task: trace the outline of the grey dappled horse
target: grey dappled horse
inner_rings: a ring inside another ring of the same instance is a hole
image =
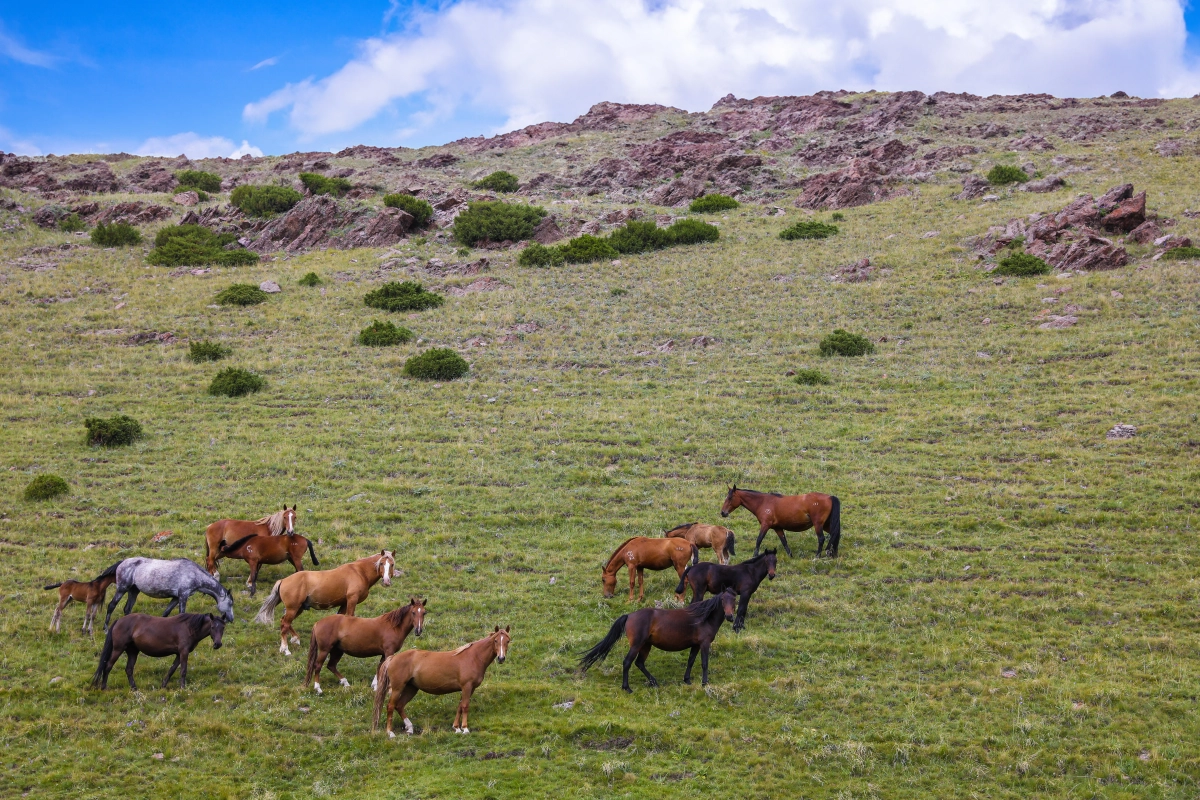
[[[129,593],[124,612],[129,615],[139,592],[155,598],[172,598],[163,616],[168,616],[177,604],[181,613],[185,613],[188,598],[197,592],[209,595],[216,600],[218,610],[228,623],[234,620],[232,595],[204,569],[189,559],[162,560],[143,557],[134,557],[115,563],[99,576],[116,575],[116,594],[108,606],[105,623],[106,631],[113,612],[122,596]]]

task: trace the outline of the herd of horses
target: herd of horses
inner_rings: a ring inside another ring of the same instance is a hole
[[[296,506],[284,509],[257,520],[219,520],[206,528],[205,568],[186,558],[166,560],[137,556],[118,561],[90,582],[66,581],[44,587],[60,591],[50,630],[59,632],[63,609],[73,601],[86,604],[83,632],[90,634],[111,585],[117,589],[105,616],[106,637],[91,684],[105,690],[110,672],[124,653],[129,686],[135,690],[134,667],[139,654],[176,658],[162,681],[163,688],[179,668],[181,688],[186,686],[189,654],[207,637],[220,649],[226,624],[234,622],[233,597],[220,581],[219,560],[229,557],[246,561],[251,569],[245,588],[253,595],[260,566],[292,562],[294,573],[276,582],[254,619],[270,627],[279,604],[285,606],[280,625],[280,653],[290,655],[289,643],[301,643],[292,623],[306,609],[337,609],[337,613],[318,620],[311,631],[305,680],[321,695],[321,669],[328,669],[345,688],[351,684],[336,667],[343,656],[380,659],[371,685],[375,696],[372,729],[377,731],[386,699],[386,732],[394,738],[393,717],[398,710],[406,733],[414,732],[405,707],[420,691],[431,694],[462,693],[452,726],[456,732],[468,733],[469,701],[493,662],[504,663],[511,640],[511,626],[496,626],[488,635],[450,651],[401,650],[408,635],[423,635],[427,600],[411,597],[408,604],[373,618],[356,618],[355,611],[378,582],[390,587],[395,568],[394,554],[387,549],[322,572],[303,569],[302,558],[307,551],[314,566],[319,564],[312,542],[295,532]],[[629,603],[634,601],[635,581],[644,600],[644,570],[675,569],[679,580],[674,592],[681,604],[690,585],[691,604],[680,608],[643,608],[616,619],[603,639],[580,656],[581,673],[605,658],[623,634],[630,644],[623,666],[622,688],[628,692],[630,667],[636,665],[651,686],[660,685],[645,667],[650,650],[690,651],[683,680],[689,684],[695,659],[701,657],[702,684],[707,685],[710,648],[723,622],[730,621],[737,632],[744,627],[750,599],[764,580],[774,580],[777,564],[776,550],[759,551],[767,531],[774,530],[788,555],[792,554],[785,533],[813,529],[818,539],[817,556],[837,556],[841,530],[839,498],[819,493],[791,496],[732,487],[721,508],[722,518],[742,506],[758,517],[760,528],[753,557],[734,566],[730,562],[737,546],[732,529],[692,522],[666,531],[663,537],[632,537],[611,554],[602,571],[603,597],[614,596],[617,570],[624,565],[629,572]],[[161,617],[131,612],[139,594],[171,600]],[[209,594],[216,603],[218,614],[187,613],[188,599],[195,594]],[[717,562],[699,562],[699,549],[712,548]],[[111,617],[123,596],[126,600],[124,614],[110,626]]]

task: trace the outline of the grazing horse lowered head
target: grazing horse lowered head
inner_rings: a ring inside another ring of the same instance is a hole
[[[128,593],[124,614],[129,614],[139,593],[158,598],[172,598],[163,615],[168,616],[177,604],[181,613],[186,613],[187,600],[193,594],[202,593],[213,597],[217,604],[217,608],[226,622],[234,621],[233,599],[229,591],[197,564],[187,559],[162,560],[143,557],[133,557],[116,563],[104,571],[98,578],[116,575],[116,594],[107,609],[105,625],[107,631],[112,614],[122,597]]]
[[[205,541],[206,567],[210,573],[219,578],[217,562],[222,556],[221,547],[253,534],[268,536],[290,535],[295,533],[295,525],[297,517],[295,504],[289,509],[286,505],[279,511],[256,520],[221,519],[209,525],[206,530]]]

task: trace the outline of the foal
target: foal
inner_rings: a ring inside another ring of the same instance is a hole
[[[122,616],[108,630],[98,666],[92,680],[92,686],[107,689],[108,675],[123,652],[127,655],[126,673],[131,689],[138,690],[134,681],[134,667],[140,652],[154,657],[177,656],[160,685],[165,688],[176,669],[181,667],[180,688],[185,688],[188,669],[188,657],[202,639],[212,636],[214,650],[221,648],[225,620],[215,615],[182,613],[171,617],[161,617],[138,613]]]
[[[706,592],[717,594],[724,591],[732,591],[739,596],[738,610],[734,623],[734,631],[740,631],[744,626],[744,620],[750,598],[764,579],[774,580],[776,567],[776,551],[768,548],[763,554],[747,560],[735,566],[727,566],[706,562],[688,567],[675,591],[680,597],[685,593],[687,584],[692,587],[692,605],[702,601]]]
[[[256,534],[250,534],[232,543],[222,544],[216,558],[231,558],[244,560],[248,563],[250,572],[245,585],[252,597],[256,592],[256,582],[260,566],[280,564],[290,560],[296,572],[303,571],[302,558],[307,549],[314,566],[320,566],[310,540],[298,534],[282,534],[277,536]]]
[[[108,588],[116,579],[115,574],[108,574],[88,582],[69,580],[60,583],[44,586],[45,590],[59,589],[59,603],[53,614],[50,630],[56,633],[60,631],[62,612],[73,600],[85,603],[86,609],[82,632],[89,634],[93,633],[93,622],[105,601]]]
[[[423,634],[425,613],[425,600],[412,597],[409,604],[374,618],[361,618],[337,614],[324,617],[315,623],[311,632],[305,683],[312,681],[317,695],[322,694],[319,678],[325,659],[329,657],[328,668],[346,688],[350,683],[337,669],[337,664],[343,655],[365,658],[380,656],[380,664],[400,649],[410,632],[419,637]],[[372,681],[372,689],[377,688],[377,679]]]

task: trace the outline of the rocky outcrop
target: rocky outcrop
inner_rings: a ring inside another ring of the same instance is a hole
[[[1065,186],[1065,181],[1061,176],[1052,174],[1044,178],[1026,182],[1020,185],[1019,190],[1034,193],[1046,193],[1054,191]]]
[[[1035,151],[1042,152],[1051,151],[1056,148],[1043,137],[1035,134],[1030,133],[1013,140],[1009,145],[1009,149],[1020,151]]]
[[[1146,195],[1144,191],[1139,194],[1124,200],[1101,219],[1101,226],[1108,231],[1127,233],[1132,231],[1146,221]]]
[[[63,187],[75,191],[89,193],[100,193],[113,192],[118,189],[119,184],[108,163],[101,161],[87,163],[82,170],[63,181]]]
[[[366,217],[354,228],[343,236],[334,240],[337,247],[341,249],[364,247],[381,247],[393,245],[402,239],[412,227],[414,219],[409,213],[397,208],[383,208],[375,215]]]
[[[1129,241],[1140,244],[1149,244],[1153,242],[1164,235],[1162,230],[1154,221],[1146,221],[1130,232],[1127,237]]]
[[[365,206],[349,207],[328,196],[320,195],[304,199],[285,214],[267,223],[247,248],[262,253],[282,250],[291,253],[330,247],[341,249],[390,246],[400,241],[412,227],[413,217],[403,210],[388,208],[375,212]]]
[[[976,174],[969,174],[963,177],[962,186],[962,191],[953,197],[956,199],[963,200],[970,200],[979,198],[988,193],[991,189],[991,185],[986,178]]]
[[[803,183],[803,192],[795,202],[798,207],[814,209],[835,209],[855,207],[879,201],[904,192],[889,188],[886,182],[888,172],[884,164],[870,159],[860,158],[854,160],[848,167],[832,172],[820,174],[807,179]]]

